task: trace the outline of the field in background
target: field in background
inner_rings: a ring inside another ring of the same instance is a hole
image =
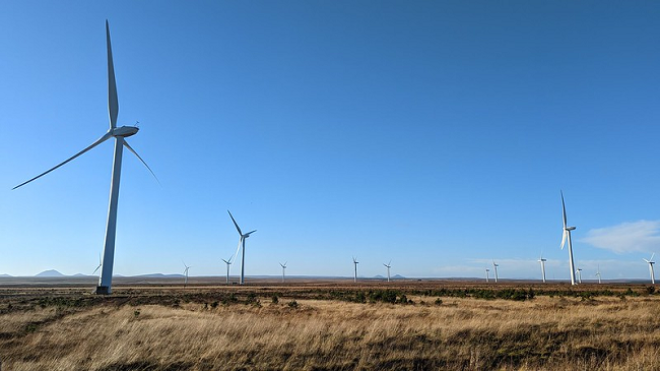
[[[451,281],[403,281],[388,283],[374,280],[355,284],[346,280],[292,280],[283,285],[273,280],[252,281],[247,286],[222,285],[217,278],[196,281],[185,289],[180,280],[120,281],[111,297],[92,296],[87,281],[0,282],[0,358],[2,371],[45,370],[332,370],[660,370],[660,297],[652,286],[627,284],[585,285],[574,288],[566,284],[536,284],[521,282],[492,284]]]

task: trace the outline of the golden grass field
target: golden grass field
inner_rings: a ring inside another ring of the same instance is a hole
[[[565,284],[537,285],[518,283],[491,285],[462,282],[422,282],[408,281],[396,283],[294,282],[283,285],[265,281],[240,287],[201,283],[184,288],[180,285],[121,285],[115,287],[113,295],[106,297],[90,295],[91,287],[44,285],[34,286],[16,285],[0,286],[0,358],[2,371],[69,370],[320,370],[660,370],[660,296],[644,285],[584,285],[572,290]],[[535,295],[525,300],[476,298],[492,292],[515,289],[527,292],[532,289]],[[385,302],[394,296],[396,303]]]

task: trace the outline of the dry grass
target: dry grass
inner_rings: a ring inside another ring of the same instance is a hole
[[[178,289],[145,290],[111,298],[95,298],[71,290],[47,294],[35,292],[6,294],[0,302],[0,357],[3,371],[67,370],[367,370],[660,370],[660,297],[655,295],[626,298],[598,297],[594,300],[541,296],[529,301],[490,300],[442,298],[443,304],[434,304],[435,297],[410,297],[416,305],[364,304],[302,298],[302,292],[293,290],[280,296],[278,305],[270,303],[271,289],[250,288],[260,294],[261,304],[245,304],[243,293],[227,287],[222,293],[233,290],[239,293],[239,303],[213,306],[213,297],[203,296],[207,289],[192,290],[186,296]],[[289,306],[294,296],[299,306]],[[44,297],[58,299],[44,302]]]

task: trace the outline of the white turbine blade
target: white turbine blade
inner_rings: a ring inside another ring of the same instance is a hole
[[[148,165],[139,155],[128,143],[126,140],[124,140],[124,144],[126,148],[136,156],[145,166],[150,172],[157,182],[160,184],[160,183],[154,172],[152,170]]]
[[[253,233],[257,231],[258,230],[254,230],[252,231],[251,231],[245,234],[244,236],[247,237],[251,235]]]
[[[238,257],[238,254],[241,248],[241,246],[243,241],[243,237],[241,234],[241,237],[239,239],[238,246],[236,252],[233,257]],[[231,258],[230,261],[232,260]]]
[[[561,244],[561,248],[563,251],[563,247],[564,248],[567,237],[567,235],[568,231],[564,230],[564,231]]]
[[[643,259],[644,261],[648,263],[650,263],[650,261],[644,258]]]
[[[650,259],[650,261],[654,261],[653,260],[655,253],[653,253]]]
[[[230,263],[226,260],[221,258],[221,260],[227,264],[228,264]]]
[[[241,230],[230,211],[228,209],[228,212],[238,232],[242,237],[243,235],[243,234]]]
[[[109,133],[108,132],[89,146],[73,156],[61,163],[43,173],[31,179],[12,188],[12,189],[16,189],[41,177],[64,165],[78,157],[113,136]]]
[[[564,230],[567,226],[567,220],[565,204],[564,200],[563,191],[560,191],[561,195],[562,204],[563,218],[563,224]]]
[[[108,69],[108,104],[110,123],[110,128],[114,129],[116,126],[119,108],[115,76],[113,60],[110,37],[109,24],[106,19],[106,29],[107,47]]]

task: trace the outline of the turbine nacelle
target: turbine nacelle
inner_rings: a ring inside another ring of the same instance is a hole
[[[131,136],[135,134],[139,131],[139,127],[129,126],[123,126],[121,127],[113,128],[109,130],[109,132],[112,136],[117,137],[127,137]]]
[[[572,226],[568,227],[565,227],[564,230],[567,231],[572,231],[576,229],[576,227]]]

